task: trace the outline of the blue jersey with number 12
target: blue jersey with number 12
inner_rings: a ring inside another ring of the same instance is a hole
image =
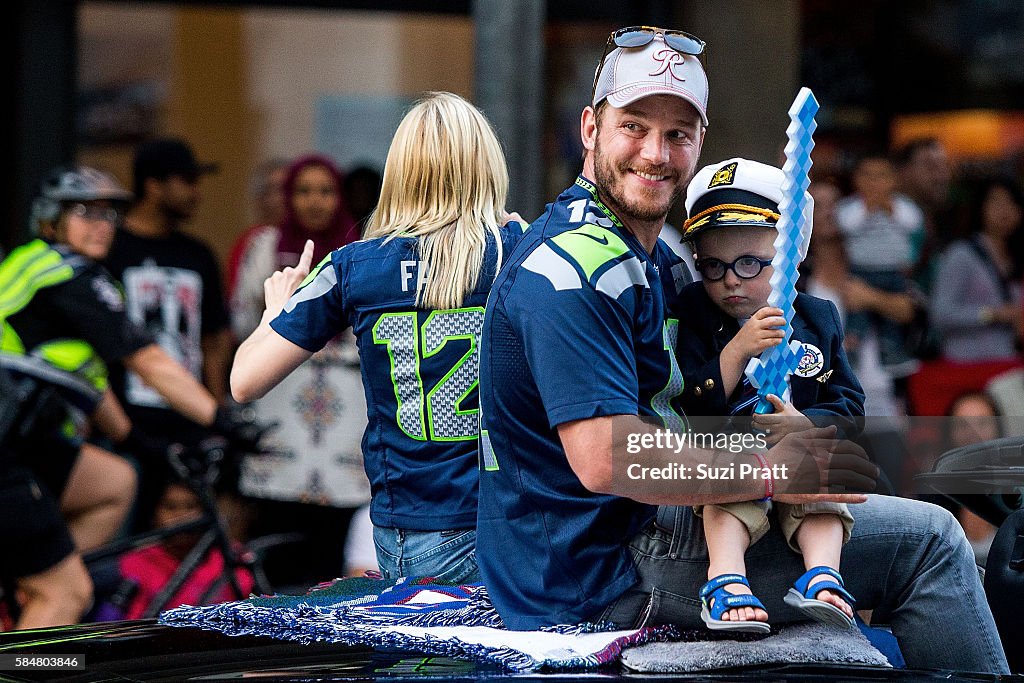
[[[364,464],[372,488],[371,519],[376,526],[432,531],[475,527],[478,477],[477,467],[479,342],[487,296],[497,271],[497,246],[490,238],[476,289],[457,310],[418,309],[415,303],[418,280],[428,275],[418,258],[418,240],[398,237],[386,242],[381,238],[353,243],[332,252],[293,295],[271,326],[279,335],[314,353],[340,332],[351,325],[357,339],[369,421],[362,440]],[[512,222],[501,229],[503,257],[508,256],[526,228]]]

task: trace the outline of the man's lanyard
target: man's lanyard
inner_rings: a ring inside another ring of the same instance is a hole
[[[597,192],[597,188],[588,180],[579,174],[575,180],[575,184],[589,193],[593,203],[613,224],[624,238],[631,243],[632,248],[638,253],[647,254],[652,257],[643,246],[633,232],[626,227],[622,222],[599,198]],[[651,262],[654,265],[653,259]]]
[[[575,184],[588,192],[591,196],[593,202],[601,211],[615,226],[621,230],[625,229],[621,221],[613,214],[611,210],[607,208],[598,196],[596,187],[581,175],[578,175],[576,179]]]

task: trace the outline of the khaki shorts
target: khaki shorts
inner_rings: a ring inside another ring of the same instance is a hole
[[[737,518],[746,528],[750,536],[750,546],[762,538],[769,528],[768,512],[775,508],[780,528],[788,545],[797,553],[801,551],[795,540],[796,532],[805,517],[812,514],[831,514],[839,517],[843,525],[843,544],[851,538],[854,520],[846,504],[826,502],[802,504],[788,504],[769,501],[749,501],[717,505],[713,506],[725,511]],[[695,515],[702,516],[702,506],[694,506]]]

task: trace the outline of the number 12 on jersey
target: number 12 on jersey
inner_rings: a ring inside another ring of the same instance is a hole
[[[484,320],[484,309],[479,306],[459,309],[432,311],[420,327],[416,312],[384,313],[377,321],[372,330],[374,343],[386,346],[390,360],[390,371],[397,403],[396,420],[401,430],[411,438],[420,441],[457,441],[475,439],[478,433],[478,409],[462,410],[461,404],[478,384],[479,372],[479,342]],[[444,376],[428,391],[421,378],[421,364],[430,364],[450,340],[467,340],[470,348],[450,367],[438,369]]]

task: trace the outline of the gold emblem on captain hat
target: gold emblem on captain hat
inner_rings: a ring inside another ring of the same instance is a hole
[[[723,185],[730,185],[734,183],[735,179],[735,174],[738,166],[738,162],[733,162],[724,166],[715,172],[708,186],[708,189]]]

